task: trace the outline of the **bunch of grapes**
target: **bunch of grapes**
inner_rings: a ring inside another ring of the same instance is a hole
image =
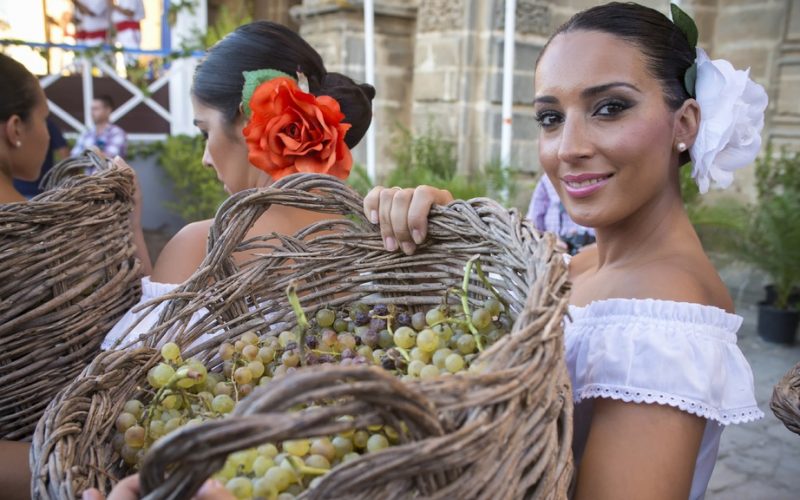
[[[298,327],[261,336],[249,331],[234,342],[220,344],[221,372],[211,372],[197,359],[183,360],[178,346],[170,342],[161,348],[162,361],[148,372],[147,405],[138,400],[127,401],[117,420],[113,444],[124,462],[135,468],[141,466],[144,454],[158,439],[182,427],[224,417],[257,386],[265,385],[306,365],[377,365],[405,380],[428,380],[443,376],[483,371],[484,366],[476,361],[481,351],[509,332],[512,324],[506,308],[496,297],[489,298],[478,308],[470,310],[465,299],[457,304],[444,303],[425,311],[416,312],[398,305],[354,303],[340,308],[326,307],[316,310],[309,321],[290,289],[290,301],[298,317]],[[229,455],[222,469],[214,475],[238,498],[290,499],[311,487],[329,470],[362,454],[380,450],[398,442],[398,432],[388,426],[375,426],[310,440],[302,439],[263,445]]]

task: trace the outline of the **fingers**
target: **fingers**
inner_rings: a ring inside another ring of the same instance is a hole
[[[236,500],[236,497],[226,489],[220,481],[212,479],[205,482],[201,489],[197,492],[193,498],[193,500]]]
[[[416,249],[415,241],[412,239],[411,232],[409,228],[409,210],[414,194],[414,189],[395,190],[391,206],[390,217],[391,227],[398,245],[406,255],[412,255]]]
[[[428,223],[428,216],[433,205],[437,202],[435,189],[428,186],[422,186],[417,189],[409,207],[407,224],[411,234],[412,240],[417,244],[421,244],[425,239],[427,235]]]
[[[372,224],[379,224],[378,214],[380,192],[386,188],[379,186],[370,190],[364,199],[363,204],[365,215]]]
[[[83,491],[82,496],[82,500],[104,500],[104,497],[100,491],[96,489],[92,488],[93,489],[88,489]]]
[[[395,251],[398,247],[394,229],[392,223],[391,212],[395,194],[397,190],[393,189],[383,189],[379,194],[378,219],[379,219],[381,235],[386,249],[391,252]]]

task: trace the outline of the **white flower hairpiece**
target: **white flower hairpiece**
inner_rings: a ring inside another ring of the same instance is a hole
[[[693,165],[692,176],[697,183],[701,193],[706,193],[711,185],[722,188],[728,187],[733,182],[733,172],[748,165],[754,161],[761,147],[761,134],[764,124],[764,114],[768,100],[764,87],[749,79],[749,71],[736,70],[726,59],[710,60],[703,49],[697,47],[695,97],[701,108],[701,119],[697,136],[690,152]]]

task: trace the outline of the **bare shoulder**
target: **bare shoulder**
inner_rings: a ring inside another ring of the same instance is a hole
[[[733,303],[727,288],[710,262],[673,259],[652,263],[638,273],[630,273],[628,278],[623,281],[631,298],[648,298],[713,306],[733,313],[734,308]]]
[[[183,227],[166,245],[160,254],[155,264],[151,278],[154,282],[167,283],[181,283],[190,277],[199,266],[204,258],[206,253],[208,233],[213,221],[210,219],[191,223]]]
[[[596,243],[584,247],[575,255],[570,259],[569,268],[570,276],[573,282],[584,274],[592,272],[596,270],[598,266],[598,256]]]

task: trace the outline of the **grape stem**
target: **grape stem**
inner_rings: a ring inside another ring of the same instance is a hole
[[[406,349],[398,346],[394,346],[393,348],[395,349],[405,358],[406,362],[410,362],[411,358],[409,354]]]
[[[482,352],[483,350],[482,342],[477,328],[473,324],[468,301],[469,283],[472,272],[473,265],[477,264],[477,267],[480,268],[479,255],[475,255],[466,262],[465,267],[465,273],[463,278],[461,298],[461,303],[465,314],[465,318],[468,328],[475,338],[478,350]]]
[[[320,468],[310,467],[304,464],[300,465],[298,464],[299,460],[297,457],[292,456],[288,456],[287,458],[294,469],[299,472],[303,475],[321,475],[326,474],[329,470]]]
[[[301,328],[300,336],[298,344],[298,350],[300,357],[301,366],[306,366],[305,351],[305,338],[309,323],[301,305],[297,293],[297,282],[293,280],[287,288],[287,296],[290,304],[297,319],[298,324]]]
[[[479,260],[475,260],[475,268],[478,275],[481,281],[484,285],[493,295],[503,307],[504,311],[508,312],[508,304],[500,295],[485,275],[483,271]],[[477,259],[477,255],[472,258]]]

